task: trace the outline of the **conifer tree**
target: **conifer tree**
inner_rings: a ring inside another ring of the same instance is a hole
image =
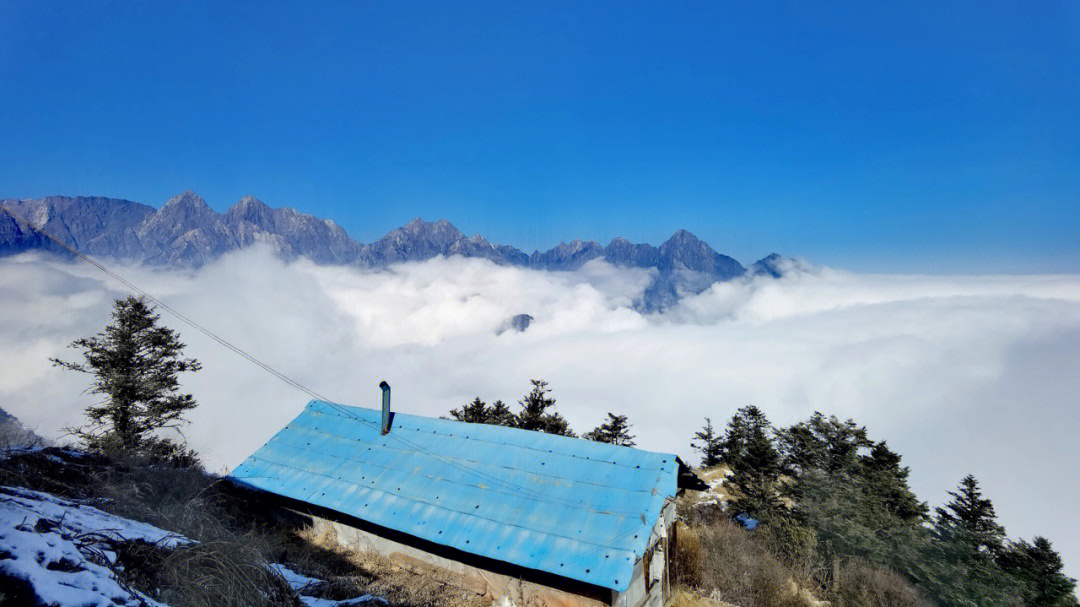
[[[722,451],[721,440],[721,436],[716,433],[711,422],[711,418],[705,417],[705,424],[702,429],[695,433],[693,440],[691,442],[691,448],[702,454],[701,468],[707,468],[718,465],[721,461]]]
[[[634,436],[629,433],[630,426],[625,415],[616,415],[609,412],[607,421],[591,431],[582,436],[583,438],[595,441],[624,446],[635,446]]]
[[[477,396],[474,400],[465,404],[459,409],[451,409],[450,414],[451,418],[457,421],[472,423],[486,423],[488,405]]]
[[[983,497],[977,481],[974,476],[969,474],[962,479],[957,490],[948,492],[953,498],[945,506],[936,508],[935,529],[943,539],[966,543],[978,552],[993,555],[999,554],[1002,549],[1005,538],[1004,528],[996,522],[996,515],[991,500]]]
[[[789,474],[796,475],[809,470],[821,470],[827,473],[853,470],[858,466],[860,450],[872,447],[872,443],[868,440],[866,430],[850,419],[842,421],[835,416],[826,416],[819,412],[814,412],[809,420],[794,425],[778,432],[779,443],[783,458],[784,469]]]
[[[780,474],[780,458],[773,442],[771,425],[762,411],[751,405],[738,410],[729,423],[721,443],[722,462],[729,466],[732,473],[726,483],[737,494],[731,505],[736,513],[745,513],[760,518],[769,518],[779,508],[778,485]]]
[[[192,395],[180,393],[179,373],[197,371],[202,367],[197,360],[182,357],[184,345],[173,330],[159,324],[160,317],[144,299],[131,296],[114,301],[111,323],[98,335],[75,340],[70,347],[82,349],[83,363],[51,359],[56,366],[93,376],[90,393],[105,397],[102,402],[87,407],[88,425],[69,430],[91,449],[174,457],[193,458],[192,454],[176,443],[157,434],[162,429],[177,429],[188,422],[182,416],[198,405]]]
[[[763,412],[754,405],[749,405],[738,410],[732,417],[720,442],[721,454],[722,461],[733,469],[747,466],[745,461],[750,457],[759,457],[768,450],[760,449],[765,445],[772,447],[771,438],[772,428]],[[752,454],[755,448],[757,452]]]
[[[889,448],[886,441],[873,443],[869,456],[860,456],[859,476],[865,480],[864,489],[877,498],[886,510],[903,520],[921,523],[927,519],[928,507],[925,502],[920,501],[908,485],[909,468],[901,465],[901,456]]]
[[[452,409],[449,414],[454,420],[472,423],[480,423],[494,425],[509,426],[513,425],[514,417],[509,408],[500,399],[489,405],[477,397],[472,401],[467,403],[460,409]]]
[[[1075,607],[1078,603],[1074,593],[1077,581],[1063,574],[1063,561],[1046,538],[1036,536],[1031,544],[1023,540],[1012,544],[1004,551],[999,559],[999,564],[1005,572],[1021,581],[1025,585],[1024,598],[1026,604],[1035,606],[1062,607]]]
[[[575,436],[566,419],[556,412],[548,410],[553,408],[556,401],[549,396],[550,391],[547,381],[532,379],[532,390],[519,401],[522,408],[515,418],[515,427],[530,430],[565,436]]]
[[[505,426],[514,426],[515,417],[509,407],[501,400],[496,400],[488,410],[486,423],[494,425]]]

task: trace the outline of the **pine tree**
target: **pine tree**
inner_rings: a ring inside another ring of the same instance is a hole
[[[901,465],[901,456],[891,450],[885,442],[876,443],[868,439],[866,429],[850,419],[842,421],[836,417],[815,412],[810,419],[777,432],[782,471],[794,481],[785,484],[785,492],[789,498],[798,499],[802,479],[811,474],[823,475],[835,484],[854,483],[871,498],[873,503],[905,521],[921,524],[926,518],[928,509],[925,503],[919,501],[908,485],[909,469]]]
[[[763,412],[755,406],[749,405],[738,410],[729,422],[724,434],[720,441],[721,455],[721,461],[733,469],[744,466],[744,460],[750,456],[750,451],[755,442],[759,448],[762,442],[772,445],[769,436],[772,431],[771,426]]]
[[[928,505],[920,501],[908,485],[909,468],[901,465],[901,456],[890,449],[885,441],[872,444],[870,456],[860,456],[860,464],[859,474],[865,481],[864,490],[874,495],[885,509],[903,520],[921,523],[927,519]]]
[[[1049,540],[1043,537],[1035,537],[1032,544],[1022,540],[1009,546],[1002,554],[998,561],[1003,570],[1025,585],[1025,604],[1039,606],[1073,607],[1078,604],[1074,592],[1077,581],[1063,574],[1063,563],[1061,557],[1053,548]]]
[[[789,474],[796,475],[806,471],[818,469],[828,473],[853,470],[858,466],[860,450],[872,447],[872,442],[868,440],[866,430],[850,419],[843,421],[834,416],[827,417],[819,412],[814,412],[809,420],[794,425],[777,433],[784,469]]]
[[[547,381],[532,379],[532,390],[519,401],[522,409],[516,416],[514,425],[518,428],[565,436],[575,436],[568,423],[559,413],[551,411],[555,404],[555,399],[549,397],[550,391]]]
[[[626,446],[635,446],[634,436],[629,434],[630,425],[627,420],[627,416],[623,415],[615,415],[609,412],[607,421],[591,431],[582,436],[585,439],[617,445]]]
[[[461,409],[452,409],[449,414],[454,420],[471,423],[487,423],[488,405],[477,396],[474,400],[463,405]]]
[[[494,425],[505,426],[513,426],[515,421],[515,416],[507,405],[502,400],[496,400],[488,410],[486,423]]]
[[[768,518],[779,509],[778,485],[780,474],[780,458],[773,442],[771,425],[762,411],[751,404],[737,411],[729,423],[721,443],[721,461],[728,466],[732,473],[724,485],[733,489],[737,497],[730,504],[735,513],[745,513],[758,518]]]
[[[939,536],[948,541],[959,541],[968,545],[977,552],[996,556],[1002,550],[1006,532],[996,521],[996,515],[991,500],[983,498],[977,481],[974,476],[969,474],[962,479],[957,491],[947,492],[954,498],[944,506],[936,509],[937,516],[935,528]]]
[[[193,455],[180,445],[157,435],[162,429],[177,429],[188,422],[182,416],[198,405],[193,397],[179,392],[179,373],[199,371],[200,362],[182,356],[184,345],[174,331],[159,324],[160,317],[143,299],[129,296],[114,302],[111,322],[99,335],[75,340],[70,346],[82,350],[83,362],[75,363],[51,358],[55,366],[94,376],[89,393],[105,396],[101,403],[86,408],[89,425],[69,430],[91,449],[192,459]]]
[[[452,409],[449,414],[454,420],[472,423],[480,423],[492,425],[509,426],[513,425],[514,417],[508,406],[499,399],[489,406],[477,396],[473,401],[467,403],[460,409]]]
[[[712,424],[710,418],[705,417],[705,424],[701,430],[695,433],[694,438],[691,442],[691,447],[702,454],[701,468],[707,468],[718,465],[721,461],[722,452],[721,437],[715,432]]]

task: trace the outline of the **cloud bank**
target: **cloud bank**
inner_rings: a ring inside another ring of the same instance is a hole
[[[548,272],[496,266],[482,259],[440,258],[375,272],[278,260],[265,250],[251,249],[232,254],[196,272],[122,266],[120,273],[212,330],[311,388],[344,404],[377,407],[379,379],[392,383],[395,410],[436,416],[474,396],[516,402],[534,377],[550,381],[561,412],[579,432],[592,428],[610,411],[629,415],[640,447],[695,458],[687,443],[706,415],[721,424],[739,406],[756,403],[780,426],[804,418],[814,410],[853,417],[903,455],[917,494],[937,506],[966,472],[977,475],[1011,536],[1047,535],[1064,555],[1070,575],[1080,575],[1080,531],[1074,523],[1073,505],[1080,497],[1080,409],[1080,276],[926,276],[864,275],[820,268],[771,279],[721,283],[662,314],[642,315],[630,308],[652,280],[650,273],[591,262],[578,272]],[[91,267],[29,254],[0,260],[0,405],[42,434],[54,436],[79,421],[90,399],[84,378],[50,367],[49,356],[75,356],[66,343],[101,330],[113,299],[126,293]],[[300,411],[308,398],[166,315],[205,369],[184,382],[200,403],[185,434],[214,469],[234,466]],[[527,332],[495,334],[509,316],[527,312],[535,319]]]

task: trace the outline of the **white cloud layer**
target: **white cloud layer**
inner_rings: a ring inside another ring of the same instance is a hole
[[[1080,575],[1080,529],[1072,512],[1080,494],[1080,410],[1080,276],[921,276],[859,275],[824,268],[781,278],[719,284],[662,315],[643,316],[628,307],[652,279],[648,273],[594,262],[577,272],[546,272],[500,267],[478,259],[437,259],[378,272],[281,262],[263,250],[246,250],[194,272],[124,266],[121,273],[176,308],[305,385],[344,404],[377,407],[379,378],[392,383],[396,411],[440,415],[474,396],[516,402],[534,377],[550,380],[560,410],[578,431],[590,429],[609,411],[628,414],[642,448],[670,451],[692,459],[688,441],[705,415],[722,424],[738,406],[755,403],[777,424],[789,424],[816,410],[854,418],[905,456],[917,494],[936,506],[965,473],[976,474],[1012,536],[1047,535],[1063,553],[1070,575]],[[104,326],[111,301],[125,291],[85,264],[69,264],[30,254],[0,260],[0,406],[47,436],[79,422],[82,408],[89,403],[85,378],[50,367],[49,356],[75,356],[65,345]],[[215,469],[235,465],[299,412],[307,398],[167,315],[205,369],[184,382],[200,402],[186,436]],[[526,333],[496,333],[506,319],[523,312],[536,318]]]

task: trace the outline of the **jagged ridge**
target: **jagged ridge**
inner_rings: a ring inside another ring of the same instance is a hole
[[[594,241],[573,240],[543,252],[527,254],[512,246],[493,244],[480,235],[468,237],[444,219],[429,223],[417,218],[368,245],[352,240],[338,224],[287,208],[272,208],[250,195],[223,213],[214,212],[195,192],[186,191],[169,200],[161,209],[126,200],[95,197],[51,197],[29,200],[2,200],[1,205],[81,252],[157,265],[198,267],[229,251],[265,243],[286,259],[305,257],[317,263],[382,267],[398,262],[427,260],[440,255],[484,258],[496,263],[548,270],[574,270],[597,258],[617,266],[655,269],[658,276],[640,304],[647,309],[665,308],[686,293],[699,293],[713,283],[745,275],[748,271],[733,258],[720,254],[686,230],[680,230],[658,247],[615,238],[605,247]],[[0,255],[34,249],[63,250],[6,213],[0,216]],[[751,266],[754,274],[779,275],[779,257],[770,256]]]

